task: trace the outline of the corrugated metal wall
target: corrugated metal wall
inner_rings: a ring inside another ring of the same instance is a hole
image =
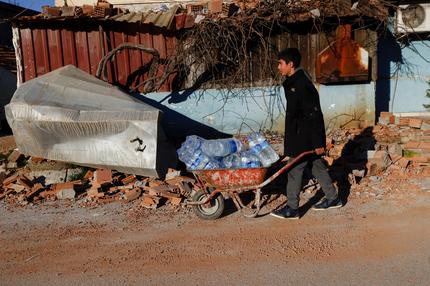
[[[19,28],[18,33],[21,56],[21,64],[20,81],[24,82],[66,65],[71,64],[95,76],[101,58],[108,52],[125,42],[137,43],[149,48],[155,48],[160,54],[161,61],[175,53],[176,37],[172,34],[156,32],[135,24],[122,25],[122,29],[103,29],[95,27],[78,30],[73,25],[55,28],[56,24],[48,26],[54,28],[33,27]],[[140,69],[151,61],[152,56],[143,52],[132,50],[123,50],[117,53],[113,62],[107,65],[107,74],[109,82],[125,86],[132,87],[145,80],[145,72]],[[170,90],[171,78],[162,86],[161,91],[166,91]],[[160,65],[160,73],[164,68],[163,64]]]
[[[125,42],[137,43],[149,48],[155,48],[160,54],[161,62],[176,52],[176,41],[175,33],[134,23],[104,23],[103,27],[94,23],[87,25],[83,22],[65,22],[60,25],[50,22],[41,24],[21,26],[16,33],[19,39],[18,43],[21,53],[16,54],[22,58],[17,62],[21,64],[21,71],[18,75],[20,82],[24,82],[68,64],[72,64],[95,76],[100,59],[109,51]],[[151,61],[152,56],[136,50],[123,50],[116,55],[114,61],[107,66],[107,77],[110,83],[133,87],[145,80],[147,75],[147,69],[143,68]],[[302,65],[311,75],[315,79],[315,65],[318,54],[336,39],[334,31],[333,33],[303,34],[283,34],[272,37],[272,45],[278,50],[288,47],[298,47],[303,54]],[[372,80],[376,80],[376,51],[377,37],[376,32],[362,29],[353,31],[352,37],[368,51],[372,61],[371,66]],[[249,68],[250,74],[248,78],[255,85],[266,85],[271,75],[261,72],[258,52],[254,55],[253,66]],[[164,84],[159,91],[170,91],[173,76]],[[276,74],[276,54],[270,55],[273,60],[273,74]],[[157,74],[161,75],[165,67],[162,63]],[[86,29],[78,28],[81,24]]]

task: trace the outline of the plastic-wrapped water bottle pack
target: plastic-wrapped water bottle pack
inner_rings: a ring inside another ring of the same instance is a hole
[[[263,135],[259,133],[252,133],[247,137],[249,148],[247,149],[245,145],[239,140],[234,138],[209,140],[204,139],[195,135],[188,136],[177,151],[179,159],[186,164],[187,168],[191,170],[212,169],[225,169],[248,168],[257,168],[262,166],[267,167],[279,160],[279,157]]]

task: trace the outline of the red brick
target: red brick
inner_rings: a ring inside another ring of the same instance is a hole
[[[383,118],[388,118],[393,115],[391,112],[387,112],[383,111],[384,112],[380,112],[380,117]]]
[[[0,200],[1,200],[9,194],[15,191],[14,189],[10,189],[4,192],[4,193],[0,195]]]
[[[420,145],[420,142],[414,141],[410,141],[408,142],[404,145],[404,149],[418,149]]]
[[[429,158],[425,156],[417,156],[409,158],[410,161],[420,163],[424,163],[429,162]]]
[[[68,182],[64,183],[59,183],[54,186],[54,190],[57,192],[61,190],[68,189],[73,189],[74,185],[72,182]]]
[[[409,166],[410,160],[407,159],[403,157],[401,158],[397,161],[397,164],[403,168],[407,168],[408,164]]]
[[[136,177],[133,175],[129,175],[131,176],[128,176],[121,180],[121,182],[125,185],[132,183],[135,181],[136,181]]]
[[[30,162],[34,164],[38,164],[44,161],[45,160],[44,158],[36,157],[31,157]]]
[[[430,150],[430,142],[421,142],[419,145],[419,149],[423,149]]]
[[[83,12],[84,15],[88,15],[92,13],[94,9],[94,6],[85,4],[82,6]]]
[[[162,181],[157,180],[153,180],[151,181],[150,181],[148,185],[151,187],[155,187],[160,186],[164,184]]]
[[[401,126],[409,126],[409,118],[405,117],[401,117],[400,116],[398,125]]]
[[[223,0],[210,0],[208,3],[208,9],[210,13],[220,13],[222,12]]]
[[[92,180],[93,176],[93,171],[89,170],[89,172],[88,170],[84,177],[84,179],[88,180]]]
[[[41,197],[45,199],[51,196],[55,196],[55,191],[51,190],[45,190],[47,191],[43,191],[40,193],[40,197]]]
[[[45,189],[44,188],[42,185],[43,184],[38,183],[36,184],[32,187],[32,188],[30,193],[26,195],[26,198],[29,198],[35,195],[39,192],[40,192]]]
[[[143,197],[141,204],[141,206],[145,207],[146,208],[154,209],[158,207],[160,200],[160,198],[156,196],[152,196],[147,194],[144,194]]]
[[[423,119],[415,118],[409,118],[409,126],[411,127],[420,129],[423,121],[421,120]]]
[[[3,181],[3,185],[5,186],[11,183],[13,183],[17,181],[19,176],[18,174],[13,174],[15,175],[10,176]]]
[[[18,183],[24,187],[28,189],[31,189],[34,185],[30,179],[24,175],[20,175],[18,179]]]
[[[194,179],[184,176],[178,176],[171,179],[165,180],[166,183],[173,186],[177,185],[183,182],[190,183],[194,183],[195,181]]]
[[[127,190],[124,195],[125,200],[127,201],[131,201],[137,199],[141,194],[141,189],[139,188],[135,188],[131,190]]]
[[[175,198],[171,197],[173,198],[169,198],[170,203],[174,205],[180,205],[181,201],[182,203],[182,198],[178,197],[180,198]]]
[[[99,169],[94,172],[94,179],[96,182],[101,184],[106,183],[111,183],[112,181],[112,171],[108,169]]]
[[[9,161],[7,162],[11,162],[14,163],[18,161],[21,157],[22,156],[24,155],[17,150],[13,150],[13,152],[9,155],[7,160]]]
[[[7,187],[7,189],[13,189],[16,193],[17,191],[17,193],[22,191],[26,188],[24,186],[17,184],[12,184],[14,183],[10,184]]]

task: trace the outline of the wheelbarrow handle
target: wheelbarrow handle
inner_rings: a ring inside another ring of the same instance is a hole
[[[293,159],[291,163],[295,163],[300,160],[305,156],[317,153],[314,151],[316,150],[312,150],[310,151],[306,151],[300,154],[296,157]],[[283,162],[289,162],[287,161],[291,158],[287,156],[286,156],[280,161]]]

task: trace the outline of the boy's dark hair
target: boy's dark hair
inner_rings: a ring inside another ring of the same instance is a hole
[[[287,48],[278,53],[278,60],[283,60],[287,63],[292,62],[295,68],[299,67],[300,65],[301,59],[301,55],[298,49],[296,48]]]

